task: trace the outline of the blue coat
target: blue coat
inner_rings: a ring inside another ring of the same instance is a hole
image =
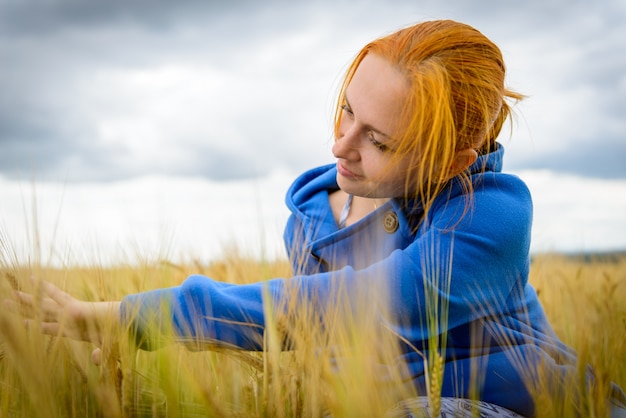
[[[218,342],[252,350],[262,349],[264,318],[264,295],[279,301],[295,282],[301,290],[301,297],[314,298],[320,306],[334,299],[337,279],[348,295],[381,289],[388,295],[393,312],[382,319],[404,340],[402,357],[408,366],[410,377],[421,391],[425,388],[423,354],[428,355],[428,335],[434,331],[427,327],[426,294],[435,294],[448,305],[447,320],[438,325],[437,333],[447,332],[443,396],[469,397],[476,365],[482,378],[480,398],[526,415],[533,415],[532,399],[524,383],[540,363],[558,378],[574,370],[575,360],[572,352],[558,340],[547,321],[534,289],[528,282],[532,208],[530,193],[520,178],[501,172],[503,149],[500,145],[495,152],[482,156],[470,167],[473,193],[469,199],[461,182],[454,179],[436,199],[426,220],[418,202],[406,199],[392,199],[355,224],[339,230],[329,206],[328,193],[337,189],[335,164],[307,171],[296,179],[287,194],[287,204],[292,213],[285,228],[284,239],[294,267],[295,277],[243,285],[221,283],[199,275],[189,277],[181,286],[128,296],[122,300],[121,314],[124,321],[130,321],[141,348],[153,348],[157,332],[146,333],[147,324],[156,319],[166,327],[171,325],[182,342],[187,341],[192,349],[196,341]],[[164,301],[172,313],[165,321],[157,307]]]

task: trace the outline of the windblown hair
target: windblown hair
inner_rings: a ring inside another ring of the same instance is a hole
[[[340,89],[334,117],[334,128],[335,138],[339,138],[339,128],[342,116],[341,106],[345,101],[345,92],[363,58],[371,52],[385,59],[404,75],[409,85],[409,89],[397,132],[393,133],[390,145],[393,153],[392,163],[409,156],[411,162],[405,185],[406,197],[420,197],[426,213],[436,196],[443,188],[449,178],[449,170],[457,151],[470,148],[476,150],[479,156],[495,149],[495,142],[506,119],[510,117],[510,108],[505,99],[521,100],[524,96],[504,88],[505,67],[500,49],[479,31],[465,24],[449,20],[422,22],[371,42],[361,50],[349,67]],[[459,174],[467,193],[471,194],[472,186],[467,172]]]

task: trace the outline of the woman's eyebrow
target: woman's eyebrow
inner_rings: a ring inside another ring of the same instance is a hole
[[[369,124],[363,124],[365,128],[366,128],[388,139],[391,139],[391,136],[375,128]],[[344,99],[348,108],[352,110],[352,107],[348,99],[347,94],[344,94]]]

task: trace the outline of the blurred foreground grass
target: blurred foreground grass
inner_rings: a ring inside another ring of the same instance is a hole
[[[303,328],[298,336],[302,349],[284,352],[276,341],[280,326],[267,327],[265,353],[255,353],[224,349],[193,352],[175,344],[154,352],[137,351],[120,336],[110,335],[108,341],[121,340],[120,344],[104,344],[104,362],[97,366],[89,360],[94,345],[46,336],[32,329],[26,330],[18,318],[3,311],[0,315],[0,417],[76,417],[155,416],[272,417],[323,416],[328,412],[335,416],[383,416],[395,402],[413,394],[410,390],[400,393],[373,383],[377,371],[373,357],[394,357],[393,347],[373,342],[381,340],[374,329],[345,329],[338,339],[351,349],[339,373],[330,371],[330,356],[319,350],[314,330]],[[531,280],[559,337],[578,352],[581,362],[592,366],[601,385],[611,380],[626,388],[626,257],[592,262],[555,255],[543,255],[533,258]],[[225,282],[241,283],[292,275],[287,261],[262,262],[234,256],[208,265],[176,265],[165,262],[137,267],[55,269],[39,267],[0,266],[2,278],[1,295],[4,300],[14,286],[28,286],[30,277],[42,278],[57,284],[79,298],[90,300],[117,300],[127,294],[180,284],[188,275],[200,273]],[[573,411],[565,409],[555,400],[540,399],[539,416],[569,416]],[[597,392],[588,392],[590,409],[601,414],[606,405]]]

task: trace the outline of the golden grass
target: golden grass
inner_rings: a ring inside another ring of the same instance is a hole
[[[596,385],[583,394],[589,416],[605,416],[604,412],[608,406],[605,395],[610,391],[610,382],[614,382],[623,388],[626,386],[626,255],[603,257],[587,260],[581,257],[575,258],[556,255],[545,255],[536,258],[532,265],[531,274],[531,281],[537,290],[547,315],[561,340],[576,350],[579,360],[579,367],[581,378],[587,364],[592,366],[596,380]],[[538,399],[547,416],[569,416],[561,404],[555,404],[549,399]]]
[[[0,312],[0,417],[44,416],[53,417],[147,416],[282,417],[317,416],[382,416],[400,399],[414,395],[409,387],[400,394],[397,389],[374,383],[378,365],[396,356],[391,339],[380,338],[380,331],[368,321],[366,309],[358,321],[342,321],[349,313],[328,317],[332,336],[311,328],[314,319],[273,318],[265,334],[266,352],[259,353],[222,349],[193,352],[174,344],[153,352],[137,351],[119,335],[107,335],[104,347],[104,360],[99,367],[90,362],[91,344],[46,336],[34,329],[26,329],[15,315]],[[611,380],[626,388],[626,257],[617,260],[588,262],[554,255],[543,255],[533,259],[531,278],[558,336],[578,352],[582,363],[588,363],[594,367],[600,387],[586,394],[590,409],[601,415],[606,407],[603,397]],[[2,279],[0,294],[4,300],[14,286],[28,287],[31,275],[49,280],[78,297],[90,300],[114,300],[131,293],[180,284],[190,274],[200,273],[222,281],[237,283],[290,276],[290,267],[286,261],[262,262],[235,256],[205,266],[197,264],[180,266],[165,262],[149,266],[105,268],[100,267],[59,269],[42,267],[30,268],[7,266],[0,268]],[[539,399],[543,416],[566,416],[572,411],[550,399]],[[296,350],[282,351],[283,326],[291,328]],[[341,364],[338,372],[332,368],[332,357]],[[332,349],[319,349],[333,340]],[[401,369],[389,379],[400,379]],[[434,363],[428,369],[436,371],[440,364]],[[121,344],[109,344],[118,339]],[[436,373],[431,383],[436,385]]]

